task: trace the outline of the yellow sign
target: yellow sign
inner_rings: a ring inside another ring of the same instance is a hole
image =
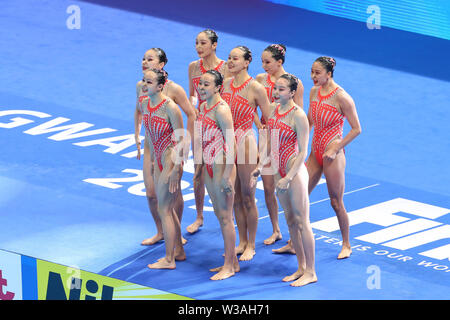
[[[43,300],[145,300],[151,299],[162,300],[193,300],[186,297],[147,287],[112,278],[107,277],[70,267],[60,265],[40,260],[37,261],[38,300]]]

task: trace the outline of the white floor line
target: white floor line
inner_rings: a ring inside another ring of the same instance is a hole
[[[145,252],[134,259],[118,267],[107,274],[106,276],[110,277],[112,274],[129,265],[141,258],[155,250],[164,245],[164,243],[160,243],[162,244],[157,245],[151,249]]]
[[[371,188],[377,186],[379,186],[378,182],[377,184],[372,185],[357,189],[347,192],[344,193],[344,195],[347,195],[356,192]],[[331,199],[329,197],[327,198],[316,201],[310,203],[310,205],[316,204],[322,202],[329,200]],[[257,220],[261,220],[270,217],[269,215],[267,215],[265,216],[261,217]],[[284,213],[284,210],[282,210],[277,213],[279,214]]]

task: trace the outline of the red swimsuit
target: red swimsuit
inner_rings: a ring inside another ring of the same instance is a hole
[[[238,146],[239,146],[243,139],[251,129],[253,124],[254,114],[256,107],[251,107],[247,98],[249,85],[253,79],[251,76],[249,79],[245,81],[242,85],[236,88],[233,85],[234,77],[230,83],[229,88],[224,87],[221,96],[230,107],[232,115],[235,134],[236,142]]]
[[[280,105],[278,103],[274,112],[274,116],[268,120],[268,127],[271,138],[271,156],[273,163],[279,163],[279,173],[281,177],[285,177],[287,172],[286,171],[287,165],[290,159],[298,154],[297,133],[288,125],[281,120],[293,111],[296,105],[283,114],[279,114],[278,112]]]
[[[316,159],[321,166],[323,165],[323,159],[322,157],[329,143],[336,138],[343,136],[344,115],[340,113],[336,107],[336,93],[342,88],[338,87],[326,96],[321,96],[319,87],[317,98],[313,98],[310,105],[312,120],[313,120],[314,130],[312,144]]]
[[[163,169],[161,159],[164,152],[167,148],[175,145],[176,143],[173,138],[173,129],[170,123],[166,119],[163,115],[167,114],[166,108],[167,102],[170,100],[166,99],[162,100],[158,105],[152,108],[150,106],[150,98],[143,118],[147,134],[151,138],[155,155],[158,165],[160,171],[164,170]]]
[[[198,106],[199,106],[205,101],[200,99],[200,95],[198,91],[198,87],[201,76],[208,71],[204,68],[202,59],[200,59],[196,65],[197,67],[198,65],[196,74],[200,74],[199,75],[192,78],[192,82],[196,93],[197,93],[198,101]],[[221,60],[220,63],[213,69],[219,72],[223,75],[225,70],[225,61]]]
[[[201,121],[201,125],[202,149],[203,158],[205,162],[206,169],[208,173],[211,178],[213,177],[213,171],[212,166],[217,156],[223,155],[224,151],[226,154],[226,148],[225,139],[222,131],[217,125],[216,121],[208,117],[207,118],[207,114],[216,108],[220,101],[213,106],[209,109],[207,109],[207,105],[208,104],[204,103],[203,111],[199,113],[197,121]]]

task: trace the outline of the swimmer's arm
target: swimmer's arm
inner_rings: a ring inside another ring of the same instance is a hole
[[[151,166],[151,171],[150,171],[153,175],[154,157],[154,153],[153,144],[151,140],[150,136],[147,135],[147,132],[145,136],[144,144],[148,144],[149,148],[149,154]]]
[[[341,110],[344,116],[346,117],[351,129],[347,134],[336,146],[336,152],[342,149],[357,137],[362,131],[355,105],[352,97],[345,92],[338,96],[338,102]]]
[[[310,133],[313,127],[313,122],[311,112],[311,105],[312,99],[315,94],[315,90],[314,87],[310,90],[309,101],[309,106],[307,115],[309,126],[309,133]]]
[[[270,134],[268,129],[264,129],[260,131],[259,140],[260,138],[259,145],[259,160],[257,165],[256,168],[260,174],[263,167],[270,162],[270,158],[269,155],[271,151],[271,139]]]
[[[303,101],[304,87],[300,79],[298,79],[298,84],[296,92],[293,98],[294,101],[296,105],[297,105],[303,109],[304,109],[303,105]]]
[[[257,166],[257,168],[261,173],[262,168],[267,164],[270,162],[271,142],[271,139],[269,130],[268,129],[267,125],[260,133],[259,137],[260,141],[259,146],[259,162]],[[273,111],[274,111],[276,107],[276,103],[273,103],[269,104],[269,114],[270,114],[269,118],[273,115]]]
[[[254,170],[252,171],[250,179],[250,187],[253,188],[257,183],[257,179],[262,173],[263,167],[270,162],[271,159],[269,155],[270,153],[270,135],[269,131],[267,127],[261,130],[260,129],[258,151],[259,153],[258,162]]]
[[[258,113],[255,110],[254,115],[254,121],[255,125],[257,128],[258,129],[262,129],[263,127],[263,126],[260,120]]]
[[[216,114],[217,120],[220,128],[224,134],[227,153],[226,151],[225,167],[223,175],[223,178],[226,179],[230,178],[235,162],[234,163],[236,149],[233,122],[231,112],[229,108],[226,104],[222,104],[217,107]]]
[[[260,107],[263,116],[267,123],[270,113],[270,102],[269,102],[265,88],[259,82],[255,81],[253,83],[253,91],[256,104]]]
[[[295,122],[294,129],[297,134],[297,139],[299,150],[299,152],[295,158],[292,166],[287,173],[285,177],[288,181],[292,181],[292,180],[298,172],[301,166],[305,161],[307,154],[308,149],[309,133],[309,126],[307,117],[305,113],[301,110],[297,109],[294,115],[294,124]]]
[[[175,150],[176,154],[176,158],[174,162],[174,169],[180,169],[182,164],[182,160],[184,159],[184,154],[185,148],[184,143],[184,139],[185,131],[184,133],[182,114],[180,108],[172,101],[170,101],[167,106],[167,112],[169,119],[170,124],[171,124],[174,131],[174,136],[176,140],[176,146]]]
[[[196,114],[195,109],[190,103],[184,90],[180,85],[176,84],[174,87],[175,97],[174,102],[180,106],[180,107],[187,116],[187,130],[189,133],[191,142],[193,141],[194,135],[194,123],[196,119]],[[188,141],[185,142],[188,143]]]
[[[263,127],[263,126],[261,122],[257,111],[255,109],[254,116],[254,122],[257,129],[262,129]],[[266,74],[258,74],[255,78],[255,80],[262,84],[263,79],[265,75]]]
[[[134,120],[135,136],[136,144],[139,140],[140,133],[142,122],[142,114],[139,108],[139,100],[140,86],[140,82],[138,82],[136,86],[136,105],[134,115]]]
[[[136,86],[136,105],[134,113],[134,121],[135,141],[137,149],[137,158],[139,161],[140,157],[141,144],[140,137],[140,133],[142,125],[142,120],[143,116],[139,108],[139,98],[140,86],[140,82],[138,82]]]
[[[188,73],[189,92],[189,101],[194,109],[195,111],[195,107],[197,103],[197,98],[196,94],[192,80],[192,74],[194,69],[197,62],[195,61],[194,61],[189,64]]]

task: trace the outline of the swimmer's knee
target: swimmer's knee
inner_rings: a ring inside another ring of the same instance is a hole
[[[304,226],[304,222],[299,211],[298,213],[296,210],[292,210],[294,211],[290,214],[286,216],[286,220],[287,224],[290,228],[295,228],[301,231],[303,230]]]
[[[156,202],[157,200],[156,194],[154,190],[148,189],[146,189],[146,197],[147,197],[149,201]]]
[[[340,211],[343,206],[343,201],[340,199],[336,197],[331,197],[330,199],[330,203],[334,211],[336,212]]]
[[[220,210],[217,215],[217,218],[220,224],[220,225],[225,226],[230,225],[228,224],[232,224],[234,225],[232,220],[231,218],[227,216],[227,212],[225,211]]]
[[[248,210],[255,206],[255,199],[248,195],[244,195],[242,198],[242,203],[245,209],[246,208]]]

